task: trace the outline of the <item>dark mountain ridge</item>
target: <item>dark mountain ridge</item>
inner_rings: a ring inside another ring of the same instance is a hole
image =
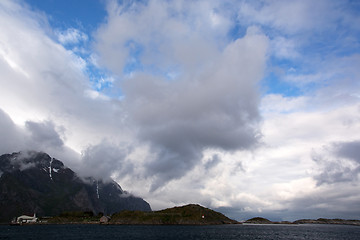
[[[91,178],[82,179],[75,173],[71,169],[66,167],[62,162],[42,152],[19,152],[0,156],[0,222],[8,221],[12,218],[24,214],[32,215],[35,213],[39,216],[54,216],[66,211],[91,211],[96,214],[101,212],[107,214],[112,214],[124,210],[130,210],[151,211],[150,205],[142,199],[129,194],[120,187],[115,181],[105,182]]]

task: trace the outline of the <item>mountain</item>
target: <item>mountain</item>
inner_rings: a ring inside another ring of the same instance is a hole
[[[190,204],[183,206],[170,208],[163,210],[151,212],[131,211],[123,211],[112,215],[109,224],[133,224],[168,225],[208,225],[231,224],[238,224],[238,222],[234,220],[228,218],[224,215],[220,213],[196,204]]]
[[[142,199],[134,196],[122,190],[120,186],[114,181],[106,182],[92,178],[83,179],[79,177],[71,169],[66,167],[62,162],[42,152],[19,152],[0,156],[0,222],[8,221],[12,218],[23,214],[32,215],[35,213],[39,216],[54,216],[66,211],[91,211],[96,214],[101,212],[105,214],[112,214],[119,211],[126,210],[130,210],[151,211],[150,205]]]

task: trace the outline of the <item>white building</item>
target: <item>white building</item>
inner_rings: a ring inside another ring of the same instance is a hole
[[[35,213],[34,212],[34,216],[31,216],[23,215],[16,218],[16,222],[20,224],[29,223],[35,223],[39,221],[38,218],[37,218]]]

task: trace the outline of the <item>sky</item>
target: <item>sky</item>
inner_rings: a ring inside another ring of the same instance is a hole
[[[30,150],[44,151],[63,162],[82,176],[92,176],[105,180],[114,179],[125,189],[149,202],[153,210],[192,203],[196,203],[220,211],[230,217],[239,220],[260,216],[275,220],[293,220],[303,218],[333,218],[360,219],[360,2],[348,0],[283,0],[233,1],[221,0],[171,1],[151,0],[147,1],[85,0],[1,0],[0,5],[0,132],[0,154]]]

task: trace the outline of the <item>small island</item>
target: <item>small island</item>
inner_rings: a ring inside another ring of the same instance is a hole
[[[335,219],[331,219],[321,218],[314,220],[316,219],[303,219],[297,220],[293,222],[285,221],[271,221],[265,218],[259,217],[256,217],[249,219],[244,222],[246,224],[334,224],[347,225],[351,225],[360,226],[360,220],[355,220]]]

